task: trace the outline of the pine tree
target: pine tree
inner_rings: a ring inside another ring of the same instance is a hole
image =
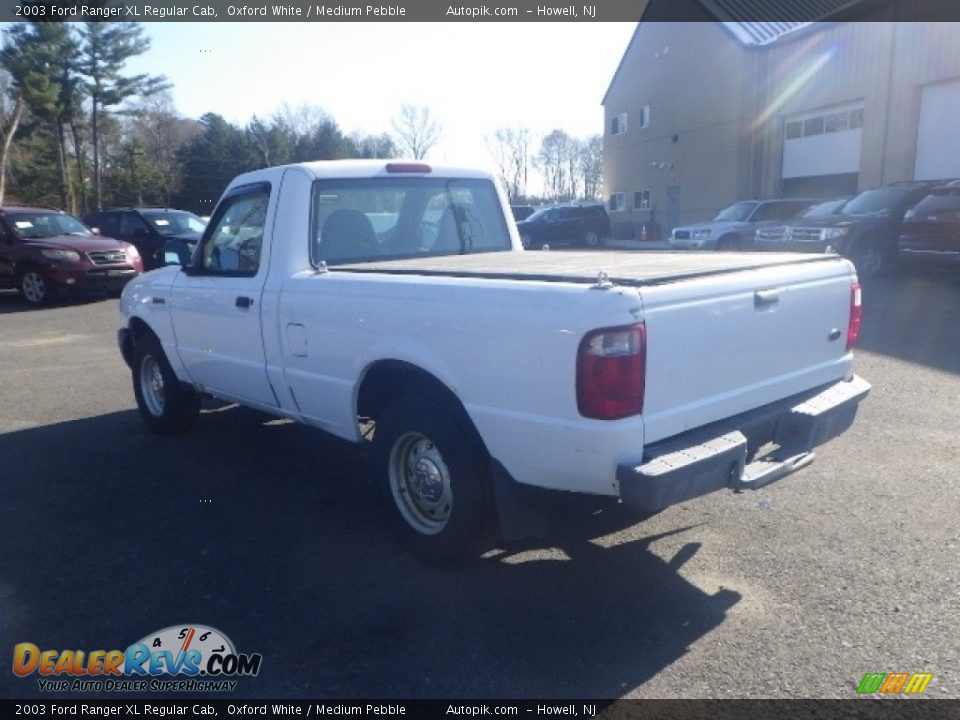
[[[102,115],[107,114],[107,108],[119,105],[131,97],[149,95],[167,88],[168,84],[163,76],[152,76],[145,74],[126,76],[122,74],[126,60],[148,51],[151,42],[139,24],[120,22],[86,22],[82,31],[81,74],[86,78],[86,88],[91,100],[91,125],[94,172],[94,200],[98,209],[102,204],[102,172],[99,124]]]

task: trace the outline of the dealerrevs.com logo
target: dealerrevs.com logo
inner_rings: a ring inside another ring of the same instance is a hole
[[[41,650],[35,643],[25,642],[15,645],[13,656],[13,673],[25,679],[36,674],[40,691],[150,691],[233,691],[237,685],[237,677],[256,676],[260,669],[263,655],[237,653],[231,639],[216,629],[200,625],[183,625],[169,627],[147,636],[123,650]]]

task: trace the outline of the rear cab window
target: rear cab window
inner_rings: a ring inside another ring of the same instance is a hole
[[[490,180],[462,178],[403,178],[332,179],[315,181],[312,198],[311,258],[313,263],[338,264],[390,259],[511,250],[510,237],[496,190]]]

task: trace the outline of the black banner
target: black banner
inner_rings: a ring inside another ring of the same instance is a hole
[[[816,2],[797,2],[793,0],[750,0],[735,2],[728,0],[589,0],[572,3],[561,0],[329,0],[143,0],[0,0],[0,21],[108,21],[165,22],[174,21],[197,22],[373,22],[396,21],[447,22],[502,22],[715,21],[751,22],[874,21],[960,21],[960,4],[952,0],[820,0]]]
[[[181,700],[177,699],[137,700],[64,700],[47,699],[31,701],[0,701],[0,718],[108,717],[115,718],[227,717],[396,718],[516,717],[523,718],[636,718],[640,720],[813,720],[840,718],[862,720],[930,719],[947,720],[960,717],[960,701],[952,700],[727,700],[443,700],[372,700],[350,701],[328,700]]]

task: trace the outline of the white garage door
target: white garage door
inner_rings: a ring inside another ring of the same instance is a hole
[[[960,177],[960,123],[957,119],[960,115],[960,80],[926,85],[922,91],[918,128],[915,170],[915,179],[920,180],[955,178]]]
[[[792,116],[786,119],[782,171],[784,179],[859,173],[863,115],[862,105],[845,105],[815,112]]]

